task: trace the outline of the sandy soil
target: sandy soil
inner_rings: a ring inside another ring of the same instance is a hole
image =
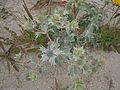
[[[63,69],[58,73],[60,74],[54,74],[55,69],[51,68],[52,72],[43,76],[37,81],[31,82],[33,81],[27,81],[25,77],[27,72],[29,71],[23,69],[22,68],[20,73],[14,71],[14,70],[9,74],[5,67],[3,66],[3,62],[1,62],[0,65],[1,65],[0,72],[0,90],[51,90],[55,87],[54,76],[56,76],[60,87],[63,87],[69,83],[69,81],[67,77],[66,76],[66,71],[62,71],[65,69]],[[113,52],[108,53],[101,51],[96,51],[98,52],[94,52],[94,54],[95,58],[99,58],[104,59],[106,63],[102,70],[98,73],[97,73],[91,77],[90,82],[87,87],[87,90],[120,90],[120,69],[119,71],[120,65],[120,54]],[[35,55],[31,54],[33,55],[29,55],[25,58],[31,58]],[[38,60],[40,59],[35,58]],[[63,66],[62,68],[64,68]]]
[[[101,58],[106,61],[106,63],[102,70],[98,73],[94,75],[91,78],[90,82],[87,87],[87,90],[120,90],[120,54],[113,52],[108,53],[106,52],[101,51],[98,51],[94,52],[94,57],[97,58]],[[51,90],[55,87],[54,76],[53,74],[54,70],[49,74],[44,75],[39,81],[31,82],[33,81],[27,81],[25,78],[25,74],[29,71],[22,69],[21,70],[19,73],[15,71],[14,70],[9,73],[8,72],[4,66],[4,63],[2,62],[0,62],[0,90]],[[23,9],[22,4],[22,0],[0,0],[0,3],[1,1],[3,5],[4,3],[5,8],[12,13],[14,13],[17,18],[21,18],[21,20],[23,20],[23,16],[25,11]],[[18,34],[20,33],[19,30],[20,30],[17,24],[19,23],[19,20],[12,16],[7,16],[7,18],[3,20],[4,19],[0,19],[0,25],[9,26],[11,30],[13,30],[17,32]],[[67,73],[62,69],[59,75],[57,73],[56,75],[58,82],[61,87],[63,87],[68,83],[69,83],[68,79],[65,74]],[[27,4],[29,8],[34,5],[35,1],[36,0],[26,0]],[[5,36],[9,37],[9,34],[4,31],[2,30],[4,29],[0,29],[0,36]],[[42,12],[38,10],[37,10],[36,11],[32,11],[33,15],[35,16],[39,15],[37,14]],[[26,55],[26,59],[29,59],[36,56],[33,54],[31,55]],[[39,59],[37,58],[35,59],[39,61]]]

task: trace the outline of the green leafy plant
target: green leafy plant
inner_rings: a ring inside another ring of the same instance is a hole
[[[14,47],[14,45],[12,45],[7,51],[5,48],[3,44],[4,43],[0,41],[0,46],[3,51],[3,52],[0,53],[1,60],[2,60],[6,61],[4,62],[8,64],[7,65],[9,72],[11,71],[11,67],[12,67],[17,71],[19,72],[19,68],[14,58],[12,58],[11,54],[13,53],[11,53]]]
[[[49,61],[53,66],[54,64],[55,66],[56,62],[60,62],[60,61],[56,61],[56,59],[59,57],[61,57],[61,61],[62,59],[62,56],[64,58],[65,57],[65,53],[64,52],[60,50],[59,45],[57,42],[48,42],[48,47],[46,48],[44,47],[40,47],[41,52],[42,50],[42,55],[40,56],[42,56],[41,60],[45,61]]]
[[[101,22],[105,16],[105,14],[103,13],[101,8],[99,8],[94,4],[88,3],[84,1],[75,1],[69,0],[67,5],[65,9],[57,11],[57,9],[52,15],[48,16],[42,16],[42,22],[40,18],[39,18],[35,20],[35,19],[29,21],[29,18],[28,20],[23,27],[34,33],[35,38],[37,38],[42,35],[45,35],[48,40],[48,41],[44,43],[47,43],[47,45],[44,45],[44,44],[40,46],[40,57],[42,61],[48,62],[52,65],[58,65],[58,61],[59,62],[63,63],[64,62],[68,63],[68,77],[69,75],[74,82],[75,79],[75,78],[79,76],[81,71],[82,76],[83,75],[88,76],[93,73],[98,71],[102,66],[105,63],[101,60],[98,60],[93,58],[93,57],[88,51],[83,48],[85,48],[95,39],[96,33],[93,31],[99,28],[99,22]],[[72,85],[75,90],[76,90],[80,87],[81,89],[83,85],[84,87],[84,84],[80,82],[75,82]],[[86,12],[83,18],[77,17],[78,11],[80,9]],[[82,31],[80,31],[81,29],[82,24],[81,23],[82,20],[82,23],[86,23]],[[93,46],[95,43],[96,42],[93,42]],[[43,37],[44,36],[40,37],[43,38]]]
[[[120,32],[115,29],[114,27],[112,28],[110,29],[112,30],[108,30],[108,28],[105,28],[104,26],[100,28],[102,29],[96,32],[96,34],[98,34],[100,36],[97,40],[98,44],[99,42],[99,47],[101,47],[105,50],[114,50],[112,51],[116,50],[115,51],[117,50],[117,46],[120,42],[119,37],[120,39]],[[118,50],[118,52],[119,52],[119,51]]]
[[[61,90],[85,90],[86,84],[78,78],[76,78],[73,82],[73,83],[64,88],[59,89]]]
[[[100,24],[104,19],[107,16],[104,9],[99,7],[93,3],[90,3],[84,0],[68,0],[67,4],[64,9],[56,10],[51,15],[47,15],[41,16],[37,18],[34,18],[27,7],[27,6],[24,0],[23,0],[24,4],[23,6],[28,16],[24,16],[25,20],[23,24],[19,25],[21,28],[21,34],[20,36],[18,35],[13,31],[8,28],[5,29],[11,34],[12,38],[12,39],[1,38],[1,47],[2,49],[5,53],[4,57],[6,58],[6,52],[3,45],[3,41],[11,43],[18,49],[18,54],[14,53],[15,57],[14,58],[15,65],[13,62],[10,64],[13,64],[15,68],[17,64],[22,62],[23,63],[25,62],[21,60],[21,52],[38,52],[40,60],[44,62],[49,62],[51,66],[56,66],[60,63],[67,63],[66,67],[68,71],[67,75],[71,78],[68,78],[73,81],[65,90],[69,88],[73,89],[71,90],[76,90],[85,89],[87,76],[88,77],[92,74],[98,72],[100,68],[104,65],[104,61],[96,59],[93,56],[87,49],[87,47],[92,46],[94,46],[98,44],[109,46],[117,42],[115,41],[119,39],[119,35],[116,39],[116,35],[113,34],[108,32],[104,32],[104,30],[99,32],[99,29],[103,26]],[[34,81],[38,79],[38,75],[35,73],[37,72],[32,72],[27,74],[27,79]],[[41,68],[40,64],[36,62],[34,58],[29,62],[31,62],[35,64],[35,69],[36,70],[33,71],[38,70],[37,68]],[[83,16],[79,17],[79,14],[78,16],[80,10],[81,10],[85,12]],[[80,75],[84,78],[85,79],[80,79]],[[7,53],[7,59],[9,59],[8,56],[9,56]],[[108,3],[106,2],[105,6]],[[14,49],[10,50],[11,51]]]

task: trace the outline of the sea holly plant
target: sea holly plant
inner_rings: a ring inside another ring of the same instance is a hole
[[[83,82],[84,81],[82,81],[78,78],[76,78],[70,88],[74,90],[80,90],[78,89],[83,90],[84,90],[86,86],[85,82],[84,84]]]
[[[21,58],[22,58],[22,54],[20,53],[14,55],[16,56],[14,57],[16,61],[20,62]]]
[[[65,53],[64,52],[60,50],[59,45],[59,43],[55,42],[51,41],[53,42],[48,42],[48,47],[46,48],[42,46],[41,48],[40,46],[40,50],[42,53],[41,57],[42,55],[41,60],[44,61],[49,61],[51,65],[55,65],[57,61],[56,61],[58,57],[61,57],[59,56],[64,57],[65,57]]]
[[[32,72],[28,73],[28,75],[26,77],[27,80],[35,81],[38,80],[38,75],[36,73]]]
[[[27,19],[25,16],[26,21],[22,26],[21,24],[22,32],[25,38],[29,36],[29,42],[35,42],[34,48],[35,47],[40,47],[39,49],[40,57],[39,57],[42,62],[49,62],[51,66],[56,66],[60,63],[62,63],[66,62],[67,66],[66,66],[68,71],[67,75],[70,76],[73,81],[75,81],[72,86],[73,90],[79,90],[80,87],[84,87],[84,84],[79,81],[80,77],[77,82],[75,79],[79,77],[81,74],[86,77],[93,73],[98,71],[102,66],[104,61],[96,59],[88,52],[90,51],[86,49],[86,46],[90,44],[92,41],[93,45],[95,44],[94,40],[96,35],[93,30],[100,28],[99,27],[100,22],[104,19],[105,15],[101,8],[99,8],[95,5],[91,3],[89,3],[84,0],[68,0],[68,2],[65,8],[60,10],[56,10],[52,15],[49,15],[41,16],[37,18],[33,18],[32,16],[25,7],[29,17]],[[27,78],[30,80],[34,81],[38,79],[38,77],[35,72],[32,72],[28,74]],[[20,57],[21,59],[21,53],[17,54],[16,54],[15,58],[17,62],[21,62]],[[85,12],[85,13],[82,17],[77,17],[78,15],[78,11],[81,10]],[[32,64],[36,64],[36,68],[38,66],[42,66],[35,62],[33,58],[32,63]],[[26,40],[26,38],[23,39]]]
[[[73,51],[73,55],[76,57],[83,56],[85,52],[84,48],[82,47],[78,48],[74,47]]]
[[[98,60],[94,58],[93,57],[89,52],[82,47],[78,48],[79,47],[74,47],[72,57],[73,55],[72,59],[73,58],[70,63],[70,66],[68,68],[70,72],[67,74],[71,76],[72,74],[73,77],[80,74],[80,73],[77,72],[81,72],[79,70],[83,71],[81,73],[85,75],[90,75],[92,73],[97,72],[102,65],[104,65],[104,62],[102,60]]]
[[[40,59],[44,62],[49,62],[52,66],[56,66],[59,63],[67,62],[68,64],[68,76],[72,77],[72,81],[73,80],[81,74],[88,76],[94,72],[97,72],[99,69],[103,64],[104,63],[100,60],[94,59],[92,55],[85,49],[87,44],[93,40],[95,35],[94,32],[94,30],[99,28],[98,23],[103,20],[104,17],[102,12],[99,11],[99,8],[98,8],[92,4],[87,3],[83,1],[82,0],[83,4],[81,5],[80,3],[76,3],[75,1],[75,5],[80,9],[86,12],[86,18],[82,19],[83,20],[74,18],[76,17],[71,18],[69,18],[73,16],[71,15],[73,11],[74,10],[69,10],[68,7],[62,10],[53,12],[53,15],[47,16],[44,17],[45,22],[41,22],[43,21],[39,19],[34,20],[34,26],[32,26],[35,33],[36,37],[37,38],[43,34],[47,36],[48,40],[47,45],[41,45],[40,48]],[[87,23],[82,33],[80,30],[81,30],[81,23],[80,23],[82,20]],[[76,85],[75,87],[77,87]]]

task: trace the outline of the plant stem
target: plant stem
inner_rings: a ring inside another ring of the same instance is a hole
[[[50,37],[48,33],[46,34],[49,40],[52,41],[52,39]]]
[[[114,15],[118,12],[119,8],[120,7],[118,7],[111,17],[107,24],[110,25],[111,21],[114,17]]]

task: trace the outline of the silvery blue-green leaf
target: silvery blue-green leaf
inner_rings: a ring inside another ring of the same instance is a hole
[[[47,54],[42,54],[41,56],[43,57],[41,58],[43,62],[44,61],[48,61],[49,60],[49,56],[48,58]]]
[[[57,56],[63,53],[63,52],[58,49],[60,48],[55,48],[57,49],[53,50],[53,53]]]
[[[56,63],[66,62],[68,59],[65,55],[60,55],[56,57],[55,60]]]
[[[52,64],[50,65],[55,65],[56,64],[55,60],[56,56],[51,56],[53,57],[50,57],[49,62]]]
[[[54,50],[56,48],[56,44],[55,43],[51,43],[50,48],[52,50]]]
[[[49,28],[49,31],[55,33],[55,32],[52,27],[50,30]]]
[[[68,10],[64,10],[63,13],[63,15],[65,15],[69,14],[69,11]]]
[[[41,30],[43,31],[47,31],[48,29],[48,25],[46,24],[41,24]]]
[[[40,35],[42,33],[38,32],[35,32],[35,38],[37,39]]]
[[[91,34],[94,28],[93,25],[93,23],[89,24],[89,25],[85,33],[86,34],[84,35],[89,37]]]
[[[41,48],[40,46],[40,49],[42,52],[43,53],[47,51],[47,49],[46,48],[42,46]]]
[[[59,47],[59,44],[56,42],[49,42],[48,45],[49,45],[51,50],[55,50],[54,49]]]

